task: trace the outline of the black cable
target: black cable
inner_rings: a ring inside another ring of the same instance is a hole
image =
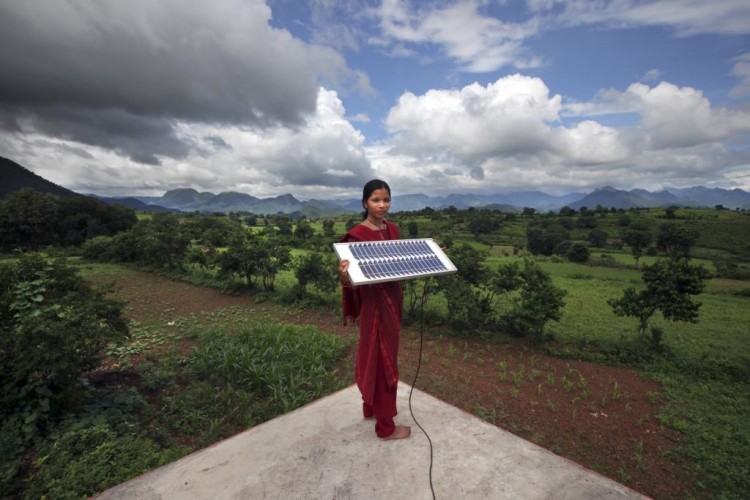
[[[424,282],[424,284],[420,307],[420,343],[418,361],[416,372],[409,396],[409,408],[412,418],[418,427],[420,428],[427,438],[430,446],[430,456],[429,481],[433,500],[436,498],[432,480],[433,458],[433,447],[432,442],[428,434],[415,417],[413,412],[411,403],[413,391],[420,371],[422,354],[423,340],[423,312],[429,278]]]

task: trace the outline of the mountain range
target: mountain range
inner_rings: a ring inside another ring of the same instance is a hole
[[[397,195],[393,197],[393,211],[414,211],[429,207],[436,209],[454,207],[458,209],[475,208],[485,208],[520,213],[527,206],[541,212],[558,210],[565,205],[578,210],[582,207],[594,208],[598,206],[627,209],[638,207],[650,208],[671,206],[710,207],[722,206],[729,209],[750,209],[750,193],[740,189],[707,188],[700,186],[680,189],[670,188],[655,192],[639,189],[626,191],[607,186],[588,193],[578,192],[560,196],[554,196],[538,191],[528,191],[497,193],[488,195],[470,194],[452,194],[445,196],[430,196],[423,194]],[[355,198],[334,200],[299,200],[290,194],[267,198],[259,198],[246,193],[232,192],[211,193],[198,191],[191,188],[180,188],[165,192],[162,196],[105,197],[92,195],[106,203],[123,205],[136,210],[151,211],[173,211],[210,213],[247,212],[258,214],[286,213],[294,216],[302,214],[312,218],[359,212],[361,208],[360,200]],[[17,190],[26,187],[61,196],[82,195],[44,179],[11,160],[0,157],[0,199]]]

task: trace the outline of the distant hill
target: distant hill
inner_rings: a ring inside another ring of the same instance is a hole
[[[216,196],[214,194],[207,192],[200,193],[194,189],[190,188],[180,188],[168,191],[160,198],[153,197],[152,200],[158,200],[160,205],[171,208],[183,208],[197,206],[210,200]]]
[[[604,187],[593,192],[574,202],[569,205],[571,208],[578,209],[585,207],[592,209],[598,206],[610,207],[627,209],[637,207],[660,207],[662,203],[649,197],[647,193],[622,191],[609,187]]]
[[[23,188],[30,188],[40,192],[62,197],[85,196],[91,196],[105,203],[112,205],[119,205],[136,210],[149,211],[169,211],[169,209],[156,205],[148,205],[135,198],[113,198],[81,194],[60,186],[49,181],[7,158],[0,157],[0,200],[11,194]]]
[[[429,207],[438,210],[453,206],[458,209],[475,208],[485,208],[510,212],[521,212],[525,206],[541,211],[556,211],[566,205],[577,210],[584,206],[593,209],[599,206],[622,209],[641,207],[645,208],[675,206],[712,208],[719,205],[729,209],[750,209],[750,193],[739,189],[706,188],[701,186],[679,189],[671,188],[655,192],[639,189],[626,191],[607,186],[588,193],[579,192],[556,196],[537,191],[501,192],[489,194],[451,194],[444,196],[430,196],[420,193],[393,196],[393,211],[417,211]],[[260,214],[286,213],[295,216],[303,214],[314,218],[361,213],[361,202],[358,198],[300,201],[290,193],[270,198],[259,198],[246,193],[234,192],[211,193],[198,191],[191,188],[178,188],[166,192],[161,196],[95,197],[109,204],[117,204],[141,211],[236,212],[249,212]],[[64,196],[74,196],[79,194],[48,181],[10,160],[0,157],[0,199],[24,187],[30,187],[39,191]]]
[[[713,188],[697,187],[681,189],[670,189],[654,192],[638,189],[627,191],[618,190],[611,187],[605,187],[596,190],[573,203],[568,206],[572,208],[579,209],[584,206],[592,209],[599,205],[609,208],[621,208],[626,209],[638,207],[646,208],[676,206],[691,207],[713,207],[721,205],[729,209],[740,209],[750,207],[750,193],[739,189],[727,190],[719,188]]]
[[[692,206],[703,206],[714,207],[717,205],[722,205],[727,208],[750,208],[750,194],[740,189],[727,190],[719,188],[709,188],[698,186],[696,187],[677,189],[668,189],[667,191],[673,194],[679,199],[682,204]]]
[[[79,194],[73,191],[53,183],[41,177],[9,159],[0,156],[0,199],[4,198],[8,195],[23,188],[28,187],[40,192],[47,193],[63,197],[79,196]]]
[[[180,210],[153,204],[147,204],[140,200],[134,197],[103,197],[95,195],[86,195],[95,198],[109,205],[118,205],[135,210],[147,212],[180,212]]]

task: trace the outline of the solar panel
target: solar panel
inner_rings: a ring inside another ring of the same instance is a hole
[[[351,282],[356,285],[401,280],[446,274],[456,272],[456,268],[434,240],[429,238],[416,239],[391,240],[360,242],[334,243],[334,248],[340,260],[348,259],[350,263],[348,270]]]

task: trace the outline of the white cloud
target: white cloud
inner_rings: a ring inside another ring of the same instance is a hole
[[[725,141],[739,133],[750,131],[750,114],[726,109],[714,109],[699,90],[689,87],[678,87],[667,82],[662,82],[653,88],[639,83],[633,84],[628,88],[623,97],[629,101],[635,101],[638,109],[642,116],[642,129],[648,137],[648,144],[651,149],[660,149],[674,147],[688,147],[704,143]]]
[[[730,96],[737,98],[742,98],[750,96],[750,52],[747,52],[736,58],[735,59],[735,64],[732,70],[732,74],[740,79],[740,83],[730,90]]]
[[[548,148],[553,137],[548,123],[558,121],[561,101],[561,96],[550,96],[547,87],[540,79],[517,75],[513,75],[499,80],[484,87],[476,83],[459,90],[431,90],[419,97],[407,92],[390,111],[386,120],[387,129],[396,135],[395,143],[399,152],[430,154],[446,154],[466,162],[474,163],[488,157],[499,155],[525,154]]]
[[[519,67],[534,67],[541,64],[541,59],[525,57],[522,47],[523,41],[538,31],[534,19],[524,23],[512,23],[481,14],[479,2],[469,1],[444,4],[422,4],[418,10],[411,10],[409,4],[396,0],[384,0],[375,12],[380,21],[382,36],[376,39],[381,46],[392,41],[401,52],[405,49],[399,44],[420,44],[429,43],[439,46],[447,57],[458,62],[463,71],[477,73],[493,71],[516,62]]]
[[[371,122],[369,116],[365,113],[357,113],[357,114],[350,117],[349,116],[349,120],[353,122],[363,123],[367,123]]]
[[[69,153],[82,147],[74,141],[57,139],[39,134],[10,135],[0,136],[0,148],[16,161],[46,178],[78,192],[91,192],[104,195],[160,195],[166,190],[182,187],[192,187],[201,191],[240,191],[263,197],[292,192],[298,196],[319,198],[334,195],[340,191],[357,189],[374,174],[363,150],[364,138],[345,118],[345,110],[336,93],[320,88],[318,95],[316,113],[307,117],[302,125],[295,128],[279,126],[262,129],[231,125],[180,122],[175,125],[176,133],[180,140],[194,144],[193,153],[184,159],[165,158],[159,167],[130,161],[106,148],[86,146],[87,158]]]
[[[562,13],[550,16],[554,23],[566,26],[605,24],[615,28],[622,28],[642,26],[662,26],[674,30],[679,36],[689,36],[699,34],[744,35],[750,33],[750,4],[745,0],[715,0],[708,2],[701,0],[655,0],[647,1],[625,0],[607,0],[594,2],[587,0],[544,0],[526,2],[532,12],[548,14],[562,6]]]
[[[666,183],[686,185],[707,184],[725,169],[748,162],[744,152],[732,150],[727,144],[750,130],[750,113],[712,107],[701,91],[664,82],[652,87],[635,82],[624,91],[612,89],[601,92],[593,102],[565,105],[559,95],[551,95],[543,80],[514,74],[484,86],[475,83],[458,90],[431,90],[420,96],[404,93],[388,114],[387,125],[392,135],[388,142],[367,150],[374,168],[379,173],[392,176],[408,190],[446,193],[475,190],[522,188],[591,189],[605,184],[619,183],[624,187],[662,186]],[[631,113],[636,119],[628,125],[614,126],[604,124],[612,113]],[[598,118],[575,121],[570,119],[582,115]],[[564,111],[568,117],[564,125],[560,118]]]

